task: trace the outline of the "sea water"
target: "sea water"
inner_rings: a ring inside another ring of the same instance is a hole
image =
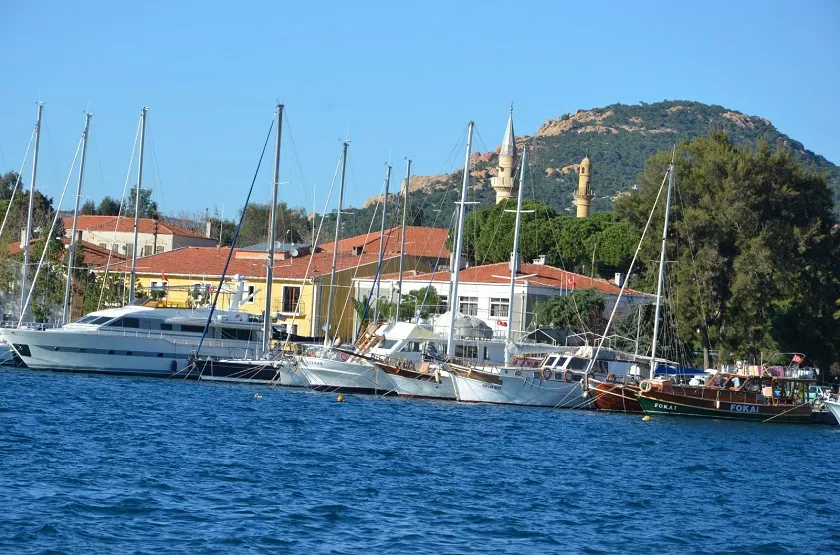
[[[37,372],[25,370],[0,370],[0,553],[309,553],[840,553],[840,427],[763,424],[657,417],[645,422],[640,416],[345,395],[343,404],[334,395],[289,389],[153,379]]]

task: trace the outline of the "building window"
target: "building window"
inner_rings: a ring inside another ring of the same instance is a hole
[[[150,281],[150,291],[162,291],[166,294],[168,286],[168,281]]]
[[[459,297],[459,312],[464,315],[477,316],[478,314],[478,301],[477,297]]]
[[[156,246],[154,250],[155,254],[158,254],[164,252],[164,247],[162,246]]]
[[[243,302],[246,304],[254,304],[255,285],[248,285],[245,292],[243,294]]]
[[[132,257],[133,255],[133,244],[131,243],[126,243],[125,246],[125,251],[126,257]]]
[[[478,346],[473,346],[455,345],[455,356],[458,358],[469,358],[474,359],[478,358]]]
[[[98,246],[104,249],[106,249],[108,248],[107,243],[99,243]]]
[[[508,315],[509,307],[509,303],[508,299],[502,298],[490,298],[490,317],[502,317],[506,318]]]
[[[117,243],[113,243],[111,247],[111,251],[114,253],[118,253],[119,251],[119,246]]]
[[[145,245],[143,248],[143,256],[150,256],[153,252],[153,246],[151,245]]]
[[[435,308],[439,308],[438,312],[442,313],[448,310],[448,296],[446,295],[443,295],[439,296],[439,306]],[[421,301],[422,303],[422,298]]]
[[[298,311],[298,308],[300,297],[301,288],[296,286],[284,286],[282,294],[282,312],[289,313],[293,313]]]

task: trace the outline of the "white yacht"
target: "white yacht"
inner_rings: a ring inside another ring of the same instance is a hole
[[[210,309],[157,308],[157,301],[138,299],[135,304],[92,312],[77,321],[56,329],[1,329],[0,335],[29,368],[35,369],[154,376],[170,376],[186,369],[200,342]],[[252,357],[261,344],[262,323],[249,314],[235,310],[216,310],[200,352],[202,358],[241,358]]]
[[[593,399],[586,389],[584,382],[592,354],[590,347],[584,347],[571,354],[551,354],[539,360],[524,358],[514,359],[517,363],[490,370],[464,368],[453,365],[452,378],[458,401],[564,408],[592,408]],[[634,374],[637,364],[631,360],[622,360],[614,352],[604,349],[599,352],[590,376],[605,379],[606,375],[624,376]]]
[[[840,394],[833,400],[828,399],[823,401],[823,405],[829,409],[839,424],[840,422]]]

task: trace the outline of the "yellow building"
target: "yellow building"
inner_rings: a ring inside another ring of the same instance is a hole
[[[337,244],[329,243],[318,248],[318,252],[311,254],[308,247],[281,249],[276,252],[272,285],[271,315],[278,323],[286,323],[288,331],[299,335],[317,337],[324,336],[333,254]],[[187,247],[137,259],[137,278],[144,293],[162,296],[167,305],[185,307],[206,305],[213,300],[229,251],[226,247]],[[378,267],[379,237],[379,233],[340,240],[337,245],[336,271],[330,332],[346,339],[353,335],[354,307],[351,301],[353,278],[375,276]],[[234,295],[242,295],[239,310],[260,315],[265,311],[266,250],[234,249],[217,307],[226,309]],[[406,229],[405,271],[431,272],[435,266],[448,266],[449,251],[443,247],[448,230],[433,228],[411,227]],[[388,229],[382,273],[395,273],[399,268],[401,236],[399,228]],[[119,274],[130,272],[130,261],[115,267]]]

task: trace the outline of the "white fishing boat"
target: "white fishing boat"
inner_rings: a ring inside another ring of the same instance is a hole
[[[157,308],[157,301],[138,300],[135,304],[92,312],[79,320],[56,329],[1,329],[0,336],[30,369],[155,376],[168,376],[184,371],[201,340],[210,309]],[[216,358],[245,358],[253,355],[260,345],[262,324],[247,313],[230,310],[216,312],[210,324],[202,349],[204,355]]]

